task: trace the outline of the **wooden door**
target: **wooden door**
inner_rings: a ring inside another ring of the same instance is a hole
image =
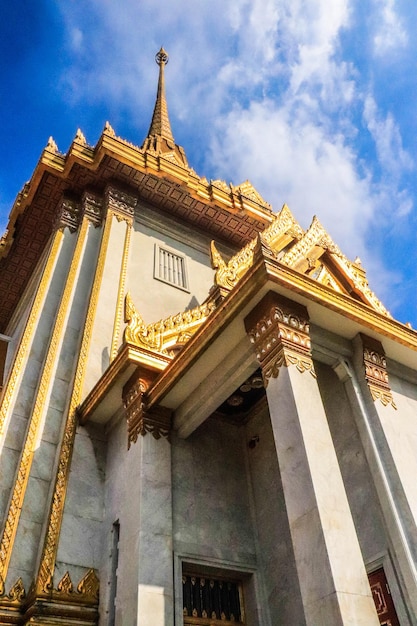
[[[389,587],[383,568],[381,568],[368,575],[370,585],[372,594],[381,626],[401,626],[397,616]]]

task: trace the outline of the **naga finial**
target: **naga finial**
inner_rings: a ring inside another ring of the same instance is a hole
[[[169,60],[169,56],[167,52],[165,51],[163,47],[161,47],[159,51],[155,56],[155,60],[156,62],[159,66],[167,64]]]

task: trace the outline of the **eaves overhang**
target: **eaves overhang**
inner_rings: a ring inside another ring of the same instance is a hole
[[[148,390],[146,399],[147,407],[161,405],[172,410],[174,414],[174,427],[180,436],[186,437],[214,411],[259,365],[256,360],[254,351],[245,330],[244,319],[270,290],[307,307],[311,325],[349,341],[361,332],[380,340],[388,358],[409,368],[416,369],[417,359],[417,332],[349,296],[337,292],[263,254],[259,251],[252,266],[235,287],[223,300],[177,356],[162,369]],[[85,420],[89,418],[87,406],[81,407]],[[100,383],[101,389],[105,394],[105,385]]]

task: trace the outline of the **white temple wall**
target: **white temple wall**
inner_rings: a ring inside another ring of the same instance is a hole
[[[192,568],[202,572],[208,577],[213,569],[219,573],[242,581],[247,623],[262,626],[270,626],[269,614],[265,609],[262,576],[258,564],[253,514],[247,473],[245,429],[216,419],[208,419],[187,439],[173,438],[172,447],[173,469],[173,525],[175,568],[175,596],[176,618],[181,624],[182,616],[182,569]]]
[[[85,427],[78,426],[74,444],[70,477],[68,483],[62,524],[57,555],[54,579],[56,585],[68,570],[75,586],[88,569],[93,567],[98,570],[101,566],[104,555],[102,539],[102,530],[104,511],[104,490],[107,443],[103,427],[88,423]]]
[[[137,618],[138,571],[138,549],[140,506],[139,462],[140,454],[140,441],[127,450],[127,428],[123,410],[121,415],[115,417],[113,423],[109,424],[106,463],[105,486],[105,506],[101,537],[101,554],[102,558],[99,571],[100,585],[100,626],[108,625],[109,603],[114,600],[110,598],[111,588],[111,581],[115,574],[112,570],[112,556],[114,524],[118,523],[120,528],[119,555],[117,570],[116,625],[135,626]]]
[[[199,305],[206,300],[210,289],[214,282],[214,272],[210,264],[208,238],[190,233],[188,229],[167,219],[170,229],[163,232],[152,224],[144,223],[140,214],[134,223],[131,244],[131,252],[127,271],[126,288],[131,294],[134,304],[146,323],[151,323]],[[154,278],[155,258],[155,245],[160,245],[164,248],[185,257],[186,272],[188,284],[186,291]]]
[[[397,410],[392,415],[382,411],[378,413],[403,487],[407,497],[414,520],[414,524],[417,525],[417,453],[417,373],[392,362],[388,370],[389,380]]]
[[[104,265],[102,281],[98,297],[86,368],[83,397],[85,397],[109,365],[114,323],[116,315],[119,283],[127,224],[125,220],[119,220],[110,214],[105,218],[111,220],[110,233]],[[103,230],[107,226],[103,225],[95,230],[103,236]],[[123,314],[120,324],[124,327]],[[95,266],[90,271],[94,275]]]

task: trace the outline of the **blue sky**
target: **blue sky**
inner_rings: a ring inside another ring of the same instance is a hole
[[[157,82],[156,52],[162,44],[171,56],[165,75],[170,119],[176,141],[184,147],[190,164],[200,175],[238,184],[248,179],[277,212],[285,201],[305,229],[315,213],[338,245],[351,260],[358,255],[367,271],[370,285],[394,316],[417,327],[417,37],[417,3],[406,0],[313,0],[173,0],[164,3],[153,0],[43,0],[2,2],[0,33],[1,84],[0,99],[0,232],[4,231],[14,198],[32,172],[50,134],[65,153],[79,126],[90,144],[96,143],[107,119],[121,137],[140,145],[146,135],[152,114]]]

